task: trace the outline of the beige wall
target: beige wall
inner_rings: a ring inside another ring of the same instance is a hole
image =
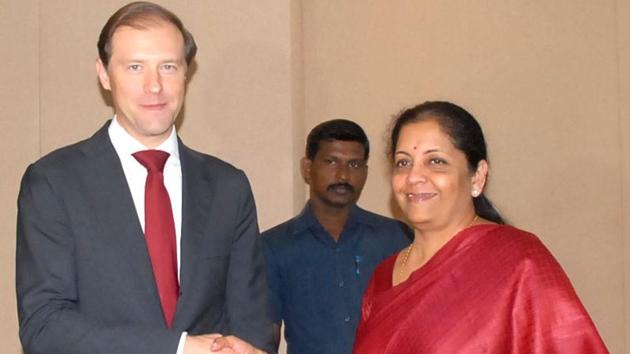
[[[220,156],[244,169],[250,178],[257,202],[262,230],[292,216],[302,205],[306,193],[295,163],[302,154],[305,134],[318,122],[335,117],[348,117],[365,126],[373,146],[368,183],[360,204],[384,214],[392,214],[383,138],[391,116],[402,108],[429,99],[449,99],[464,106],[479,118],[486,132],[493,169],[489,194],[513,224],[538,233],[564,266],[613,354],[630,348],[630,286],[629,271],[630,258],[630,224],[630,6],[626,2],[577,0],[520,2],[490,1],[429,1],[297,0],[235,1],[160,1],[179,14],[195,36],[200,48],[179,133],[191,147]],[[0,119],[2,158],[0,193],[0,224],[6,236],[0,245],[0,340],[3,353],[19,353],[14,293],[15,201],[21,175],[28,163],[51,150],[89,136],[111,113],[100,94],[94,72],[96,35],[109,14],[125,2],[72,0],[22,1],[0,0],[0,35],[4,65],[0,66]]]
[[[630,2],[620,1],[617,5],[617,38],[619,58],[619,69],[618,73],[619,81],[619,123],[617,129],[619,130],[618,139],[618,146],[621,151],[620,166],[620,174],[622,181],[622,201],[620,215],[623,223],[624,253],[625,289],[624,297],[625,311],[625,346],[626,352],[630,352],[630,117]]]
[[[0,65],[0,124],[2,135],[0,142],[0,179],[0,226],[2,235],[0,247],[0,341],[10,354],[18,353],[17,320],[15,300],[14,273],[16,198],[20,177],[24,170],[26,162],[35,159],[39,156],[39,109],[38,36],[32,27],[38,18],[38,6],[32,2],[23,2],[1,1],[0,6],[0,41],[6,65]],[[14,38],[23,38],[23,43],[9,51],[6,44],[14,42]]]

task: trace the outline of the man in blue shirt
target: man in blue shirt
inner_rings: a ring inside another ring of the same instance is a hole
[[[409,229],[398,221],[363,210],[356,205],[367,177],[367,162],[369,154],[369,142],[362,128],[355,123],[347,120],[338,119],[321,123],[312,130],[307,138],[306,155],[301,161],[302,176],[310,188],[310,199],[299,215],[263,233],[263,248],[265,252],[271,296],[276,344],[280,338],[280,325],[284,321],[289,354],[351,354],[356,328],[359,320],[362,295],[374,269],[383,259],[407,246],[411,238]]]

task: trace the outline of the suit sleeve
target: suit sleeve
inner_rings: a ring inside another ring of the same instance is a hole
[[[281,325],[282,321],[283,306],[281,286],[282,282],[281,279],[279,266],[277,264],[277,258],[274,254],[274,250],[264,235],[262,241],[267,269],[267,279],[270,292],[269,296],[270,300],[271,319],[276,325]]]
[[[235,194],[239,203],[235,223],[235,234],[231,248],[226,289],[226,304],[230,330],[235,335],[270,353],[274,352],[272,325],[270,317],[266,272],[260,236],[258,228],[255,204],[249,183],[241,171],[240,176],[242,180]]]
[[[77,288],[77,277],[74,239],[82,236],[74,234],[70,226],[70,220],[63,200],[48,176],[32,164],[27,170],[22,180],[18,201],[17,239],[16,246],[16,288],[17,292],[20,339],[26,354],[84,354],[127,353],[131,354],[152,353],[175,354],[181,333],[173,331],[127,325],[111,325],[100,323],[81,311],[81,303]]]

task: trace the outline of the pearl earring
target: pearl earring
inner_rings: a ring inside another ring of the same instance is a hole
[[[480,195],[480,191],[476,189],[475,188],[472,192],[472,196],[476,198],[477,197]]]

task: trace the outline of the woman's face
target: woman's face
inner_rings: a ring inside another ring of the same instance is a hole
[[[454,146],[448,136],[435,120],[430,119],[419,122],[408,124],[401,129],[398,142],[394,152],[394,165],[392,177],[392,188],[397,202],[408,219],[416,228],[437,229],[457,225],[474,215],[472,192],[482,190],[488,166],[484,160],[473,174],[469,169],[465,154]]]

